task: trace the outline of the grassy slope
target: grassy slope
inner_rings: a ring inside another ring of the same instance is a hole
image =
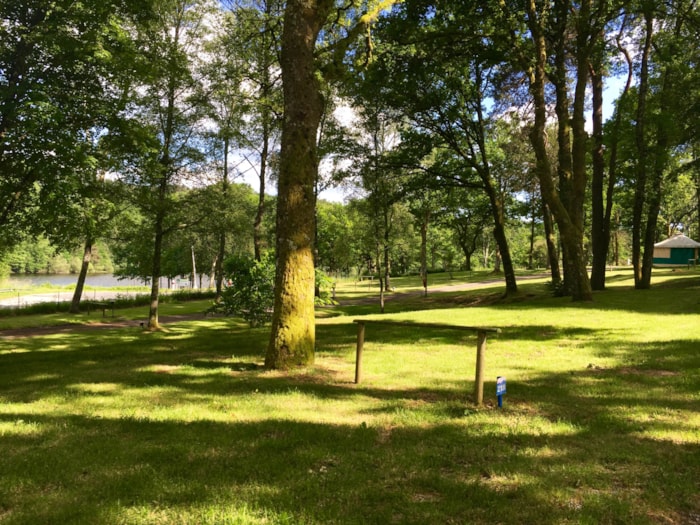
[[[698,320],[700,283],[697,274],[667,273],[650,291],[632,292],[628,278],[619,275],[609,291],[597,294],[593,305],[545,297],[542,283],[521,284],[522,298],[503,304],[466,308],[454,304],[478,303],[477,296],[492,299],[494,290],[459,292],[386,304],[393,318],[503,327],[503,334],[489,340],[486,363],[488,405],[478,409],[470,404],[474,367],[474,338],[458,331],[367,327],[363,384],[353,385],[355,330],[352,319],[364,314],[376,315],[376,305],[341,306],[319,312],[317,366],[287,374],[262,370],[267,330],[250,330],[236,320],[210,318],[172,324],[164,333],[146,333],[135,327],[73,332],[0,341],[0,522],[5,523],[689,523],[700,522],[700,324]],[[504,410],[493,408],[496,375],[509,378]],[[338,291],[359,298],[351,282]],[[141,310],[119,312],[125,319],[144,314]],[[415,285],[394,281],[401,290]]]

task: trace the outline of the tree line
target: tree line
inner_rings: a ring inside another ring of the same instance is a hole
[[[700,184],[697,158],[699,10],[694,2],[584,0],[455,2],[445,4],[423,0],[354,2],[253,0],[37,1],[0,5],[0,255],[41,234],[62,250],[81,240],[84,276],[98,240],[111,237],[125,272],[151,278],[150,328],[158,328],[159,278],[198,258],[215,276],[217,292],[221,294],[226,257],[250,252],[259,261],[267,250],[276,253],[275,301],[266,365],[281,368],[313,361],[315,268],[341,269],[360,262],[378,276],[382,294],[391,288],[391,274],[417,266],[425,282],[442,237],[443,268],[453,266],[457,246],[467,267],[477,247],[493,246],[495,266],[503,272],[507,294],[517,293],[516,269],[525,254],[534,267],[537,245],[558,291],[577,300],[592,300],[592,291],[604,289],[607,264],[630,258],[637,288],[650,287],[653,242],[674,231],[700,232]],[[322,190],[342,183],[357,189],[357,198],[338,208],[318,202]],[[243,173],[253,173],[259,182],[252,192],[235,181]],[[613,101],[603,86],[613,78],[623,86]],[[614,102],[614,114],[604,121],[603,108]],[[278,188],[274,199],[266,198],[270,181]],[[343,107],[353,122],[339,118]]]

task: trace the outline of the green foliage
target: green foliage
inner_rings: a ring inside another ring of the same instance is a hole
[[[317,206],[317,238],[316,247],[318,255],[317,265],[330,272],[347,272],[353,267],[358,256],[358,240],[353,228],[353,218],[348,207],[342,204],[320,201]]]
[[[61,237],[69,230],[80,228],[87,210],[80,202],[89,192],[98,167],[94,137],[96,130],[103,129],[119,110],[120,93],[115,80],[127,71],[126,64],[133,62],[123,57],[130,51],[129,34],[123,27],[146,3],[91,0],[72,2],[62,0],[55,2],[0,2],[0,72],[0,134],[3,138],[0,149],[0,244],[13,245],[21,238],[19,233],[46,231]]]
[[[51,273],[62,274],[75,273],[79,271],[82,260],[82,248],[77,248],[72,251],[58,251],[51,242],[42,236],[36,238],[31,241],[25,240],[17,244],[0,260],[0,264],[5,268],[6,273],[23,274]],[[93,249],[93,258],[91,262],[90,270],[97,272],[113,272],[113,267],[110,250],[105,244],[100,242]],[[4,274],[0,269],[0,275]]]
[[[333,279],[320,269],[316,268],[315,271],[315,286],[318,293],[315,298],[315,304],[325,306],[338,304],[334,297],[334,292],[336,283],[334,279]]]
[[[271,320],[274,300],[274,291],[275,269],[274,258],[271,254],[267,254],[259,261],[255,261],[251,256],[233,256],[224,262],[224,271],[228,284],[222,294],[220,302],[214,304],[209,311],[242,317],[253,327],[261,326]]]
[[[6,256],[0,254],[0,280],[5,278],[9,276],[11,271],[11,268],[6,259]]]

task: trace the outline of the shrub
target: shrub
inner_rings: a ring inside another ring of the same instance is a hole
[[[330,277],[323,271],[317,268],[315,269],[315,284],[318,294],[315,298],[315,304],[321,306],[338,304],[333,297],[333,293],[335,286],[335,280]]]
[[[222,293],[220,302],[216,303],[210,308],[209,312],[219,312],[229,315],[242,317],[253,327],[261,326],[271,320],[274,298],[275,265],[273,255],[267,255],[259,262],[248,256],[237,256],[227,259],[224,264],[224,270],[227,280],[227,286]]]

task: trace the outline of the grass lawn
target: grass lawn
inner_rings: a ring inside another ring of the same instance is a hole
[[[609,288],[588,305],[548,296],[542,281],[522,282],[520,297],[493,303],[498,287],[388,300],[387,310],[393,319],[502,327],[501,335],[489,338],[486,360],[486,403],[482,408],[472,405],[475,337],[459,331],[367,325],[362,384],[354,385],[355,317],[378,317],[376,303],[342,304],[344,298],[363,299],[350,282],[339,288],[340,307],[319,309],[316,365],[287,373],[265,371],[262,366],[268,329],[249,329],[241,320],[208,317],[168,324],[163,332],[151,333],[134,326],[94,329],[86,327],[28,337],[0,337],[0,524],[192,524],[579,523],[700,524],[700,273],[668,272],[655,277],[653,290],[633,291],[629,274],[614,275]],[[503,410],[495,407],[495,379],[499,374],[508,380]],[[204,304],[163,305],[175,312],[196,312]],[[117,312],[121,319],[137,319],[142,309]]]

